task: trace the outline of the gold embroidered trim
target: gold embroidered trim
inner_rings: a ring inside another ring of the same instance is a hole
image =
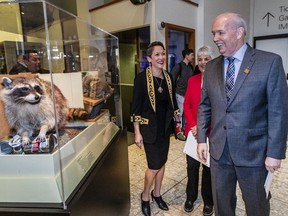
[[[143,118],[141,118],[141,123],[139,124],[144,124],[148,125],[149,121],[149,119]]]
[[[134,115],[130,117],[131,122],[139,122],[141,124],[147,124],[148,126],[149,120],[150,119],[144,118],[140,117],[142,116],[136,116]]]
[[[134,115],[130,117],[131,122],[141,122],[141,116],[136,116]]]
[[[167,83],[169,94],[171,101],[173,109],[174,109],[173,97],[172,92],[172,82],[170,78],[170,77],[166,71],[163,71],[163,73]]]
[[[147,85],[147,89],[150,102],[154,112],[156,112],[156,103],[154,87],[153,75],[151,69],[151,67],[147,67],[146,71]],[[173,109],[174,109],[173,97],[172,92],[172,83],[171,79],[169,75],[166,71],[163,70],[163,72],[168,88],[169,94],[171,101]]]
[[[147,89],[150,102],[154,112],[156,112],[156,103],[155,96],[154,85],[153,76],[150,65],[149,67],[147,67],[146,71],[147,85]]]

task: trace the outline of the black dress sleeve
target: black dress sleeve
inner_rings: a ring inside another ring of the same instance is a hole
[[[134,82],[134,84],[132,102],[132,110],[131,121],[134,122],[140,122],[141,120],[141,116],[144,102],[146,91],[146,89],[144,85],[145,81],[145,76],[139,74],[135,77]],[[144,73],[143,71],[142,73]]]

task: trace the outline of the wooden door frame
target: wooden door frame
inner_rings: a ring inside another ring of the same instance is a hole
[[[165,46],[168,51],[168,31],[171,30],[183,31],[184,32],[191,33],[189,34],[190,36],[188,42],[189,48],[192,48],[194,51],[194,55],[196,54],[195,51],[195,29],[193,29],[181,26],[176,25],[169,23],[165,23]],[[168,52],[166,52],[166,65],[168,65]],[[195,67],[195,59],[194,57],[193,64]]]

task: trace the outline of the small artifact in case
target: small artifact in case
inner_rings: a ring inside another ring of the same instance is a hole
[[[54,149],[57,144],[57,140],[55,135],[51,134],[49,134],[43,139],[37,137],[30,143],[26,145],[24,145],[23,150],[25,154],[38,153],[51,153]]]
[[[43,139],[37,137],[27,144],[23,144],[21,136],[17,135],[14,136],[8,143],[8,144],[12,149],[10,153],[8,153],[8,149],[9,148],[5,147],[7,149],[3,152],[6,152],[6,154],[21,154],[24,152],[25,154],[42,153],[51,153],[57,145],[57,139],[55,135],[53,134],[49,134]],[[0,141],[3,142],[5,141]]]
[[[10,138],[9,145],[12,147],[13,151],[12,153],[15,154],[22,154],[23,152],[22,143],[22,139],[19,135],[15,135],[11,140]]]
[[[13,148],[9,145],[9,141],[5,140],[1,140],[0,143],[0,150],[1,154],[5,155],[8,154],[12,154],[13,152]]]

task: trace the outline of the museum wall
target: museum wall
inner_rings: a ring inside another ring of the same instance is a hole
[[[214,46],[211,34],[211,25],[214,18],[219,14],[226,11],[230,11],[243,14],[244,18],[250,23],[250,0],[244,0],[240,2],[236,0],[216,0],[194,1],[193,2],[198,3],[198,7],[180,0],[160,0],[154,1],[152,0],[142,5],[133,5],[129,0],[125,0],[118,3],[91,12],[91,22],[94,24],[111,32],[115,32],[150,25],[151,29],[151,41],[156,40],[164,41],[164,31],[158,29],[157,24],[160,20],[161,21],[194,29],[196,30],[196,48],[198,48],[204,44]]]

